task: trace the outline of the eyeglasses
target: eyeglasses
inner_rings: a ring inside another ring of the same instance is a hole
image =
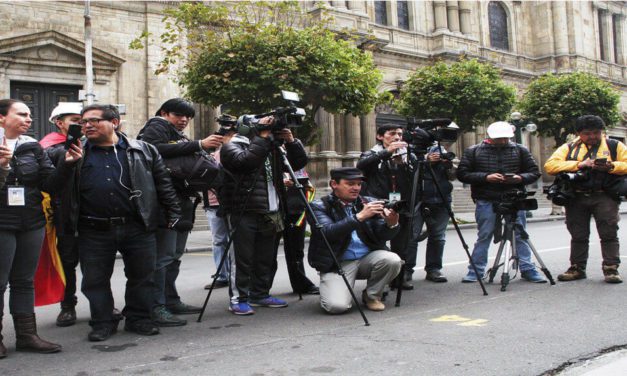
[[[78,122],[78,124],[82,125],[82,126],[88,123],[89,123],[92,125],[97,125],[101,122],[99,121],[107,121],[110,119],[96,118],[90,118],[88,119],[83,119]]]

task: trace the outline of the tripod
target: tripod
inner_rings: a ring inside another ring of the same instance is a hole
[[[334,264],[337,268],[337,272],[342,278],[351,295],[352,299],[360,313],[366,326],[370,325],[358,301],[352,288],[349,283],[341,266],[324,232],[320,231],[322,227],[316,217],[306,197],[303,186],[298,180],[287,157],[287,151],[281,147],[282,142],[275,142],[273,148],[273,153],[278,154],[291,179],[305,204],[307,216],[312,219],[313,225],[319,232],[322,237],[323,241],[331,256]],[[229,233],[229,239],[217,269],[219,271],[222,267],[228,255],[230,247],[235,235],[239,221],[238,222]],[[217,280],[218,272],[214,277],[198,318],[196,322],[200,322],[205,310]],[[253,187],[264,165],[262,164],[256,174],[252,185]],[[252,191],[250,189],[242,207],[245,208]],[[299,294],[299,300],[302,300],[302,294]]]
[[[516,223],[517,212],[514,208],[514,211],[509,211],[503,214],[502,217],[498,216],[497,221],[503,221],[504,226],[498,251],[493,266],[488,271],[489,283],[492,283],[497,272],[502,264],[503,270],[501,277],[501,291],[506,291],[507,286],[512,278],[510,276],[510,266],[515,272],[518,268],[519,262],[519,258],[517,250],[516,229],[519,233],[522,240],[527,243],[541,267],[541,271],[545,274],[551,285],[555,285],[555,281],[530,240],[528,234],[521,224]],[[503,255],[503,262],[500,261]]]
[[[419,210],[423,203],[422,196],[418,201],[417,195],[418,184],[424,184],[424,170],[428,171],[440,198],[444,204],[450,219],[455,229],[468,258],[470,264],[477,275],[478,275],[476,266],[472,259],[468,246],[464,239],[452,209],[450,203],[444,195],[437,180],[431,164],[425,158],[426,150],[411,150],[417,148],[414,146],[409,146],[408,156],[414,154],[417,157],[413,164],[410,164],[414,170],[412,185],[412,190],[409,209],[409,217],[407,227],[407,243],[404,248],[404,253],[407,253],[407,247],[413,236],[413,227],[414,211],[417,205]],[[402,294],[402,284],[405,272],[405,263],[403,263],[396,281],[397,291],[395,306],[400,306]],[[484,295],[488,295],[483,282],[479,278],[479,283]],[[425,189],[420,189],[421,197]],[[406,260],[406,255],[403,255],[403,259]],[[441,149],[439,143],[437,147]]]

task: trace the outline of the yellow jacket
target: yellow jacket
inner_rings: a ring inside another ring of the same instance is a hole
[[[572,141],[574,151],[579,145],[581,150],[575,155],[573,151],[573,156],[577,160],[566,160],[569,152],[569,143],[565,143],[558,148],[546,162],[544,166],[546,172],[552,175],[556,175],[562,172],[574,172],[578,171],[578,163],[582,161],[588,152],[587,146],[580,141],[579,137]],[[623,175],[627,174],[627,146],[621,142],[618,142],[617,149],[617,160],[613,161],[604,136],[597,151],[595,158],[607,158],[607,160],[612,162],[614,167],[609,173],[615,175]]]

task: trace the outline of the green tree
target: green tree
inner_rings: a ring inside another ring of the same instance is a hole
[[[310,143],[315,141],[316,132],[308,132],[315,126],[313,116],[319,108],[336,113],[366,114],[372,110],[378,99],[377,87],[380,83],[382,75],[375,66],[371,53],[357,49],[346,33],[335,33],[328,29],[324,19],[312,20],[296,1],[284,2],[233,2],[227,6],[213,2],[207,5],[203,2],[185,3],[166,12],[164,19],[166,31],[160,36],[164,57],[155,73],[163,73],[182,61],[182,68],[175,73],[188,98],[196,102],[213,106],[226,105],[232,114],[260,113],[285,104],[279,95],[280,90],[296,91],[301,97],[301,105],[307,109],[306,126],[296,132]],[[132,43],[132,47],[142,47],[140,38]]]
[[[449,118],[456,122],[463,131],[472,131],[475,126],[482,125],[489,120],[505,119],[515,102],[515,89],[502,81],[499,70],[491,65],[474,60],[463,59],[452,64],[441,62],[416,70],[403,86],[397,108],[401,114],[421,118]]]
[[[540,77],[531,82],[520,103],[520,110],[528,118],[537,124],[539,134],[546,137],[554,137],[557,146],[565,143],[568,135],[575,133],[575,121],[580,115],[590,114],[600,116],[608,126],[614,126],[620,119],[618,107],[620,96],[610,84],[590,74],[582,72],[559,75],[547,74]]]

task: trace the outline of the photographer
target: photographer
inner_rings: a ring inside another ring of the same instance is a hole
[[[398,234],[399,228],[399,216],[395,211],[384,208],[382,201],[359,195],[364,177],[359,169],[351,167],[343,167],[331,170],[330,185],[333,192],[320,200],[316,200],[312,205],[314,213],[321,226],[321,230],[314,227],[310,242],[308,257],[311,266],[320,271],[320,304],[326,312],[334,314],[346,312],[352,305],[352,298],[335,266],[332,258],[320,232],[324,233],[343,270],[352,289],[356,279],[367,279],[367,285],[362,294],[362,299],[367,308],[374,311],[383,311],[385,307],[381,300],[384,289],[398,274],[403,263],[398,255],[389,251],[384,243]]]
[[[590,219],[594,216],[598,234],[600,238],[603,262],[602,267],[605,283],[622,283],[618,270],[620,262],[618,231],[620,197],[614,188],[627,173],[627,147],[623,143],[607,138],[603,135],[604,123],[600,117],[592,115],[584,115],[577,119],[575,125],[578,137],[572,142],[561,145],[545,163],[546,172],[554,176],[561,173],[575,173],[566,178],[574,191],[574,195],[565,206],[567,228],[571,235],[570,268],[564,273],[557,276],[559,281],[572,281],[586,278],[586,269],[589,249]]]
[[[377,144],[370,150],[362,153],[356,167],[362,171],[366,179],[361,192],[363,195],[391,201],[405,200],[409,202],[411,199],[413,175],[410,166],[413,156],[407,152],[407,143],[402,141],[403,133],[403,126],[392,123],[387,123],[377,127],[376,134]],[[415,238],[407,241],[407,233],[408,216],[400,216],[400,229],[395,237],[390,242],[391,250],[403,258],[416,252],[417,243]],[[408,268],[401,288],[408,290],[414,289],[411,280],[413,270]]]
[[[231,267],[232,274],[231,279],[236,284],[230,288],[231,299],[229,309],[235,315],[249,315],[254,314],[253,306],[276,308],[288,306],[286,301],[270,296],[269,292],[273,281],[276,253],[274,245],[275,239],[282,230],[284,206],[285,202],[279,198],[285,190],[283,182],[283,168],[277,148],[284,147],[287,153],[287,157],[294,171],[303,168],[307,162],[307,155],[301,142],[294,137],[288,128],[278,129],[273,116],[261,118],[256,126],[239,126],[239,133],[234,136],[229,143],[223,145],[220,151],[220,159],[223,166],[228,172],[225,177],[225,182],[219,198],[231,226],[235,231],[233,239],[234,253],[234,263]]]
[[[413,224],[414,236],[418,238],[425,223],[428,235],[425,255],[425,269],[426,275],[425,279],[432,282],[441,283],[447,282],[447,278],[441,273],[446,231],[449,219],[447,207],[452,201],[452,191],[453,187],[449,180],[454,179],[455,171],[450,155],[443,147],[433,146],[428,151],[426,158],[431,167],[438,185],[446,201],[444,201],[437,190],[436,183],[430,173],[424,173],[423,190],[421,196],[422,201],[421,210],[416,213]],[[411,281],[413,270],[416,265],[417,253],[417,247],[408,248],[405,271],[405,280]]]
[[[182,211],[182,218],[176,228],[168,228],[163,214],[157,234],[157,261],[155,274],[155,289],[154,306],[152,310],[152,320],[160,326],[168,327],[185,325],[187,321],[174,315],[187,314],[199,313],[201,308],[183,303],[176,289],[176,280],[180,271],[181,258],[185,250],[188,235],[193,223],[195,207],[194,199],[198,198],[198,192],[194,189],[187,186],[186,182],[172,177],[173,182]],[[163,158],[166,164],[170,161],[179,161],[182,156],[194,155],[205,150],[218,147],[222,144],[223,136],[217,135],[212,135],[200,140],[189,140],[183,133],[189,122],[195,116],[195,111],[191,103],[181,98],[172,98],[163,103],[153,118],[149,119],[139,133],[137,139],[151,144],[155,146]]]
[[[475,216],[478,228],[478,238],[472,253],[472,259],[477,268],[478,276],[469,264],[467,276],[463,277],[462,282],[475,282],[483,276],[487,263],[488,250],[493,237],[497,216],[494,210],[494,205],[502,201],[507,192],[518,191],[524,191],[525,185],[533,183],[541,176],[538,167],[529,151],[524,146],[511,142],[509,138],[514,137],[513,126],[506,122],[500,121],[491,124],[487,130],[488,138],[481,143],[470,147],[464,153],[457,171],[457,177],[460,181],[471,185],[471,194],[476,206]],[[516,248],[519,258],[519,267],[522,278],[530,282],[539,283],[547,282],[535,268],[531,260],[531,251],[527,243],[521,238],[519,229],[516,229]],[[517,214],[516,222],[524,228],[526,224],[525,211],[521,210]]]

